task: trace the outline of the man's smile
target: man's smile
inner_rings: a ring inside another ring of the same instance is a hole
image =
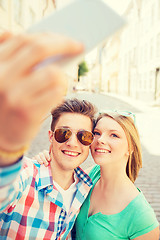
[[[66,155],[73,157],[76,157],[81,154],[78,152],[66,150],[62,150],[62,152]]]

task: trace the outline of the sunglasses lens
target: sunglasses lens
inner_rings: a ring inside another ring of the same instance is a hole
[[[72,132],[68,129],[57,129],[54,133],[55,140],[60,143],[62,143],[68,140],[72,134]]]
[[[117,111],[117,113],[123,116],[132,118],[135,123],[135,114],[131,112],[127,111]]]
[[[87,146],[91,145],[92,141],[93,143],[94,136],[91,132],[83,130],[81,132],[80,130],[77,134],[77,137],[80,142],[84,145]]]

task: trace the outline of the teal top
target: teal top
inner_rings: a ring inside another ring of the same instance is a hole
[[[88,215],[90,204],[90,199],[91,193],[93,189],[92,188],[89,194],[81,208],[80,212],[76,221],[76,240],[98,240],[102,239],[107,240],[124,240],[133,239],[144,234],[149,232],[154,229],[159,225],[154,212],[150,205],[145,198],[141,191],[127,206],[127,207],[120,212],[116,214],[109,215],[105,215],[100,212],[95,214],[88,217]],[[100,177],[100,168],[97,164],[91,171],[89,175],[93,181],[93,187],[98,180]]]

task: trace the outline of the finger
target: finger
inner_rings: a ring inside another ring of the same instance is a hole
[[[12,59],[12,55],[13,56],[13,60],[14,58],[18,52],[19,51],[31,42],[31,38],[29,36],[22,34],[24,35],[10,35],[10,36],[6,34],[7,35],[3,37],[3,44],[0,45],[0,61],[6,61]]]
[[[43,153],[47,161],[48,161],[52,160],[50,158],[49,151],[45,150],[44,149]]]
[[[54,66],[47,66],[46,68],[34,73],[29,77],[28,78],[24,78],[23,81],[17,83],[17,84],[14,83],[10,84],[7,88],[7,83],[6,86],[6,90],[8,93],[8,102],[13,106],[19,105],[26,106],[26,107],[30,105],[32,106],[38,104],[41,98],[45,101],[43,95],[45,96],[52,91],[52,99],[54,99],[55,103],[62,99],[62,98],[65,94],[67,91],[67,80],[65,75],[58,67]],[[20,103],[19,99],[21,99]],[[47,102],[48,104],[48,99]]]
[[[10,59],[11,63],[9,71],[12,72],[19,66],[18,70],[17,68],[17,73],[21,74],[27,71],[29,71],[37,64],[43,60],[49,57],[57,55],[70,56],[76,55],[82,52],[83,50],[83,45],[69,38],[64,37],[57,35],[51,34],[53,35],[48,35],[33,39],[35,41],[33,41],[16,54],[17,55]]]
[[[42,120],[48,112],[52,109],[56,107],[64,101],[64,97],[61,94],[61,90],[60,92],[55,90],[49,90],[41,96],[37,97],[35,101],[32,100],[32,106],[30,106],[30,110],[32,113],[33,119],[34,117],[34,113],[36,108],[36,113],[39,117]],[[36,119],[36,116],[35,117]]]
[[[40,156],[39,155],[35,155],[37,156],[34,156],[34,158],[38,163],[42,165],[43,163],[43,162]]]
[[[45,166],[48,166],[49,163],[48,162],[46,159],[45,155],[44,155],[42,151],[41,153],[40,151],[39,156],[41,159],[41,160]]]
[[[0,36],[0,43],[2,43],[12,37],[14,35],[10,32],[3,32],[5,33],[1,33]]]
[[[49,163],[51,161],[51,157],[50,156],[47,160]]]
[[[1,129],[2,135],[4,134],[5,137],[10,143],[15,142],[15,144],[20,143],[24,146],[24,142],[28,142],[29,141],[34,137],[40,126],[41,122],[41,121],[44,117],[49,111],[63,100],[61,96],[55,89],[56,88],[51,88],[51,89],[46,90],[41,94],[26,100],[25,99],[16,98],[12,104],[11,99],[4,104],[5,106],[9,106],[10,110],[7,114],[7,115],[4,119],[3,127]],[[30,126],[30,128],[26,128],[25,126]],[[16,136],[16,141],[15,138],[15,134]],[[8,131],[4,130],[8,129]],[[8,107],[6,109],[8,110]]]
[[[77,54],[83,51],[84,49],[84,48],[83,44],[69,37],[63,35],[51,33],[45,33],[41,34],[37,34],[32,36],[30,35],[32,39],[33,40],[31,46],[30,44],[31,50],[35,51],[36,54],[35,55],[41,56],[42,60],[43,59],[46,57],[50,57],[50,56],[62,54],[66,55],[70,54],[72,55]]]
[[[42,120],[48,112],[52,111],[50,110],[56,107],[64,101],[64,99],[63,97],[59,97],[59,93],[57,96],[55,91],[48,91],[47,93],[42,96],[44,97],[40,97],[36,99],[30,108],[30,113],[32,113],[32,121],[36,121],[38,115],[40,121],[42,121]],[[55,100],[54,98],[55,96]]]
[[[44,164],[45,168],[46,167],[50,164],[48,161],[45,161]]]
[[[21,85],[21,89],[26,89],[26,91],[31,95],[29,96],[34,95],[44,90],[45,89],[53,87],[61,87],[65,94],[67,90],[67,79],[66,74],[57,66],[53,65],[49,65],[44,68],[38,70],[40,71],[36,71],[30,74],[30,76],[22,82],[20,83]]]

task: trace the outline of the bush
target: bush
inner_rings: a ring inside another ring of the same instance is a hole
[[[79,82],[79,78],[82,76],[86,75],[86,74],[89,70],[87,65],[85,61],[84,61],[79,64],[78,73],[78,80]]]

